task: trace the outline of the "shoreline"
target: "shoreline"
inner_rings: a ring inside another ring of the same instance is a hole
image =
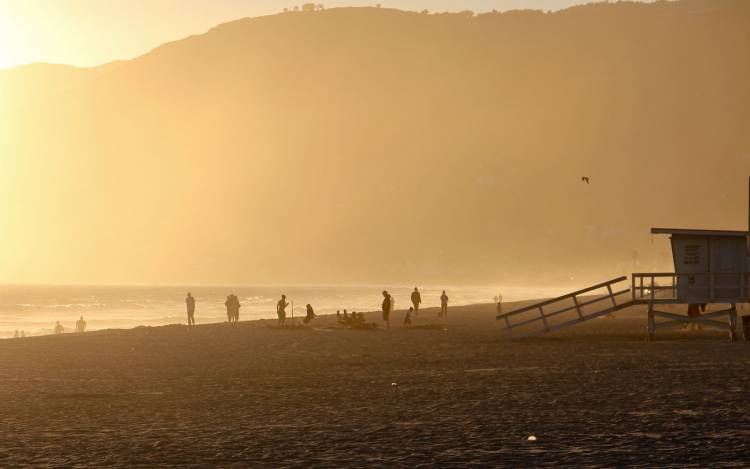
[[[427,307],[420,310],[420,316],[412,316],[415,328],[430,326],[461,327],[466,320],[472,323],[483,322],[488,327],[495,328],[502,339],[508,337],[500,322],[496,320],[496,305],[491,302],[457,306],[449,306],[447,321],[437,316],[441,307]],[[83,333],[68,331],[58,335],[53,333],[30,335],[23,338],[28,339],[55,336],[74,336],[105,335],[109,333],[124,333],[140,330],[155,330],[184,327],[189,329],[219,327],[238,327],[248,329],[267,327],[276,328],[278,320],[276,317],[257,318],[242,320],[233,325],[224,320],[201,323],[200,316],[196,313],[197,324],[193,326],[187,325],[187,316],[185,312],[180,321],[168,324],[150,325],[143,324],[127,328],[107,328],[88,330]],[[353,328],[338,323],[336,314],[319,314],[310,324],[302,324],[305,315],[287,316],[287,325],[278,329],[298,330],[322,328],[346,331]],[[377,326],[370,330],[386,332],[406,328],[401,324],[407,309],[398,309],[391,313],[391,329],[386,329],[382,320],[382,312],[378,310],[356,311],[364,315],[365,323],[373,323]],[[621,320],[625,319],[630,323],[642,321],[645,329],[647,318],[645,306],[640,305],[615,313],[614,317]],[[555,333],[528,340],[573,336],[577,335],[575,331],[581,329],[585,330],[589,322],[584,322],[577,326]],[[515,309],[546,300],[546,298],[507,302],[503,302],[503,312],[508,312]],[[661,308],[683,314],[688,305],[666,305]],[[709,336],[720,336],[723,332],[707,329],[702,332]],[[745,305],[738,305],[739,317],[750,313],[745,310]],[[666,337],[678,337],[671,331],[659,333]],[[5,337],[0,340],[15,339],[14,337]],[[607,336],[615,331],[607,329]],[[598,318],[594,322],[608,319]]]

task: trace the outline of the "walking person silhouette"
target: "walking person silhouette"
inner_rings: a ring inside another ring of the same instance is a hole
[[[414,309],[415,316],[418,316],[419,312],[419,308],[422,301],[420,292],[419,292],[417,287],[415,287],[414,290],[411,295],[411,299]]]
[[[286,300],[286,295],[282,295],[281,299],[277,302],[277,313],[279,322],[279,326],[285,325],[286,317],[286,313],[285,308],[290,304]]]

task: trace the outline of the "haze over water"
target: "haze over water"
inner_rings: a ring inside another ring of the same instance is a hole
[[[275,318],[275,304],[282,293],[294,302],[294,316],[304,316],[305,304],[311,303],[318,314],[336,313],[336,309],[365,312],[378,310],[380,303],[380,293],[385,287],[395,296],[397,309],[406,309],[409,303],[410,286],[298,286],[290,287],[268,286],[46,286],[0,285],[0,337],[12,337],[16,330],[23,330],[28,335],[51,334],[56,321],[60,321],[68,332],[73,331],[75,322],[81,315],[86,319],[89,330],[186,323],[184,297],[188,290],[197,298],[196,323],[201,324],[226,321],[224,301],[229,292],[237,294],[242,304],[240,320]],[[563,292],[562,288],[493,287],[485,286],[446,287],[453,306],[494,302],[494,295],[502,293],[504,302],[553,296]],[[442,287],[422,287],[421,291],[425,307],[438,306]]]

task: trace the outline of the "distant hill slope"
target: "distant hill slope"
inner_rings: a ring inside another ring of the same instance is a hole
[[[137,59],[90,69],[40,65],[0,71],[0,170],[3,280],[138,282],[469,282],[548,281],[669,265],[663,239],[652,244],[647,229],[657,225],[744,229],[750,152],[750,2],[742,0],[684,0],[678,2],[595,4],[548,14],[526,11],[471,16],[464,14],[425,15],[388,9],[362,8],[289,13],[222,24],[207,33],[167,44]]]

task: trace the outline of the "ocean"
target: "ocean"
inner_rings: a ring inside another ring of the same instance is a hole
[[[13,337],[16,331],[23,331],[26,336],[51,334],[58,320],[68,333],[74,330],[76,320],[84,316],[89,330],[116,329],[186,323],[185,296],[189,290],[196,299],[196,324],[224,322],[226,318],[224,302],[229,293],[237,294],[241,303],[240,320],[275,318],[275,304],[283,293],[294,303],[294,316],[304,316],[306,303],[310,303],[318,314],[329,314],[341,310],[366,312],[379,310],[382,299],[381,290],[386,289],[394,296],[396,310],[408,308],[412,287],[406,286],[121,286],[77,286],[1,285],[0,290],[0,338]],[[450,300],[450,306],[493,303],[496,295],[501,294],[505,302],[550,297],[563,293],[562,289],[540,288],[475,286],[445,287]],[[438,306],[442,287],[420,287],[424,307]],[[293,310],[287,307],[288,317]]]

